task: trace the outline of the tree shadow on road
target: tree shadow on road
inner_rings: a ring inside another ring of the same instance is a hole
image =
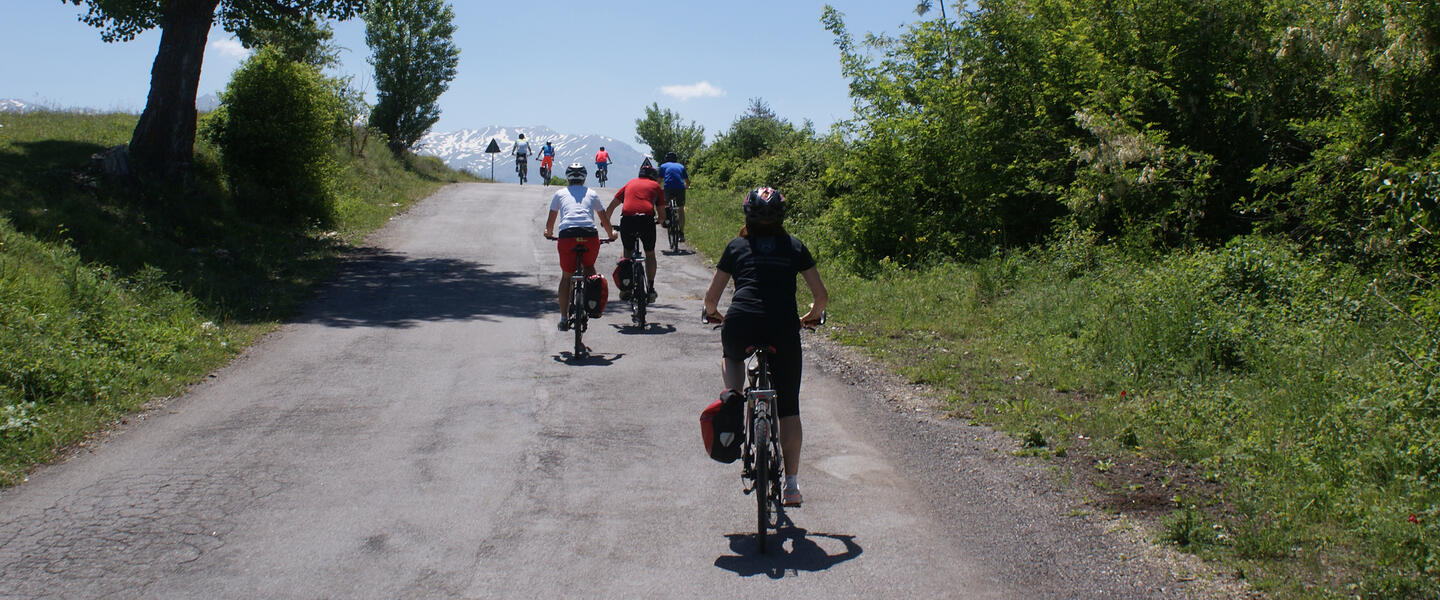
[[[537,319],[546,313],[554,299],[554,290],[538,286],[532,273],[490,270],[483,264],[448,258],[416,258],[376,248],[363,248],[344,264],[331,282],[320,289],[311,303],[295,321],[338,327],[372,326],[406,328],[425,322],[513,317]]]
[[[745,533],[727,534],[731,549],[735,554],[721,556],[715,560],[715,566],[735,573],[743,577],[764,575],[772,579],[778,579],[804,572],[824,571],[838,564],[858,557],[863,551],[852,535],[824,533],[813,533],[793,525],[783,526],[771,536],[766,546],[767,552],[760,553],[755,534]],[[833,555],[818,542],[828,540],[842,544],[844,549]]]

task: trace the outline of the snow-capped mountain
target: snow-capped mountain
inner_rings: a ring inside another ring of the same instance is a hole
[[[547,140],[555,147],[555,176],[563,177],[565,166],[575,162],[585,165],[589,173],[588,184],[594,186],[594,156],[601,146],[605,147],[611,158],[609,187],[618,187],[635,176],[644,157],[643,153],[616,139],[598,135],[575,135],[559,133],[542,126],[529,127],[491,127],[483,129],[464,129],[453,132],[433,132],[423,137],[413,149],[417,154],[436,156],[452,168],[468,170],[482,177],[491,177],[491,158],[494,158],[494,180],[501,182],[518,182],[513,157],[510,153],[519,134],[524,134],[531,145],[532,155],[529,164],[529,182],[540,183],[538,174],[539,164],[536,154]],[[488,155],[485,151],[492,139],[501,148],[499,153]]]
[[[8,99],[0,99],[0,113],[25,113],[39,108],[19,100],[6,98]]]

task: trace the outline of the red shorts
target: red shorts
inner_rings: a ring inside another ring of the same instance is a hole
[[[548,169],[552,167],[554,158],[553,155],[542,156],[542,166]]]
[[[557,243],[561,269],[568,274],[574,272],[576,268],[574,247],[579,243],[583,243],[586,249],[582,256],[585,267],[593,268],[598,256],[600,243],[598,238],[574,237],[576,238],[560,238]]]

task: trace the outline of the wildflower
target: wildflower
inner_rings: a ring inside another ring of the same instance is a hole
[[[1127,395],[1127,391],[1125,390],[1121,390],[1119,394],[1120,398],[1125,398]]]
[[[1417,516],[1414,514],[1410,514],[1408,518],[1409,523],[1419,524],[1419,520]]]

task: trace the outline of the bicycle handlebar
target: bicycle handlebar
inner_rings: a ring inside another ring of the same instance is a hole
[[[820,318],[816,321],[807,323],[803,321],[800,323],[800,327],[809,330],[813,331],[818,327],[825,324],[827,320],[828,311],[822,311]],[[701,314],[701,323],[707,325],[716,324],[714,325],[723,324],[724,318],[723,314],[718,313],[719,319],[712,318],[702,307]]]

